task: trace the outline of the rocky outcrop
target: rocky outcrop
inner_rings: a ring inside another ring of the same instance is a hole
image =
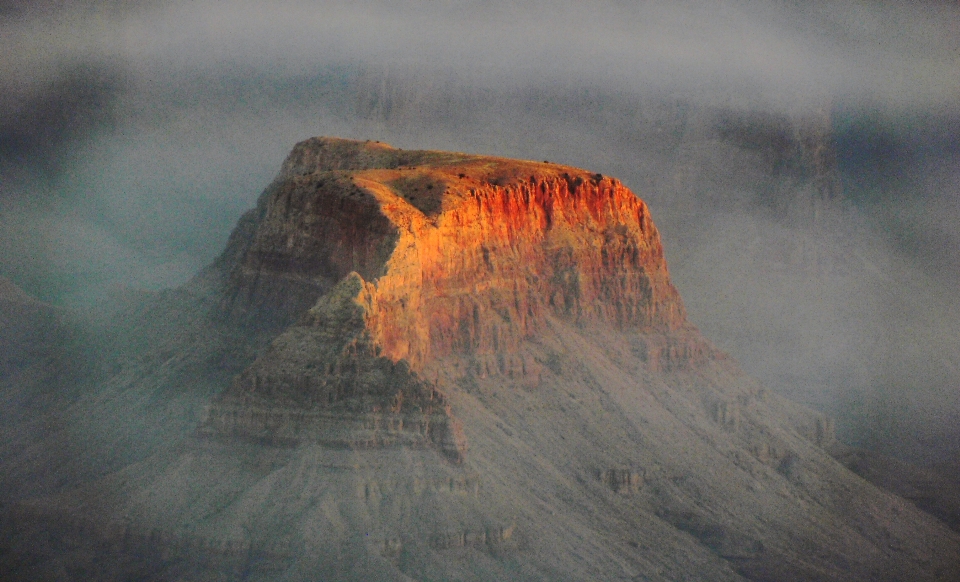
[[[610,326],[635,333],[641,358],[654,371],[673,371],[710,358],[715,352],[686,320],[683,304],[670,281],[659,235],[645,204],[617,180],[566,166],[450,153],[396,150],[384,144],[320,138],[298,143],[253,213],[242,221],[220,263],[229,269],[229,290],[220,306],[226,316],[282,323],[299,318],[211,407],[201,434],[244,435],[272,442],[313,442],[347,446],[427,445],[440,447],[450,458],[461,459],[465,447],[442,391],[425,380],[438,377],[444,359],[463,359],[480,376],[492,374],[538,382],[543,363],[522,346],[554,317],[581,325]]]
[[[357,273],[351,273],[304,315],[299,324],[291,327],[276,339],[265,354],[239,375],[230,387],[211,406],[199,431],[201,435],[251,438],[274,444],[296,444],[311,442],[333,447],[358,448],[403,446],[414,447],[433,446],[456,463],[462,461],[465,445],[457,420],[452,417],[446,397],[432,384],[425,381],[403,360],[395,361],[382,355],[366,325],[370,306],[364,302],[365,283]]]
[[[233,241],[224,260],[231,264],[231,290],[224,309],[242,313],[256,312],[263,303],[281,304],[286,319],[298,315],[348,274],[355,271],[368,286],[364,300],[369,302],[368,328],[386,356],[394,360],[405,359],[417,370],[430,359],[453,353],[507,352],[542,327],[545,317],[552,314],[578,321],[594,320],[628,328],[675,331],[687,325],[681,300],[670,282],[659,235],[645,204],[615,179],[564,166],[435,152],[406,152],[381,144],[319,138],[298,144],[252,216],[245,218],[235,237],[249,236],[250,242]],[[284,299],[270,302],[279,293]]]
[[[632,494],[638,492],[643,485],[644,481],[644,471],[639,468],[625,467],[627,468],[618,468],[598,469],[594,471],[594,477],[616,493],[625,494]]]
[[[502,526],[479,528],[454,532],[443,532],[434,535],[431,541],[433,546],[437,549],[444,549],[475,546],[501,546],[512,541],[515,525],[508,526]]]
[[[910,503],[878,489],[841,466],[831,421],[764,388],[706,342],[686,321],[646,207],[616,181],[563,166],[432,152],[402,152],[381,144],[318,139],[299,144],[275,182],[239,225],[223,256],[191,285],[132,319],[164,321],[164,333],[131,334],[116,353],[130,369],[116,372],[113,389],[85,397],[72,414],[100,448],[121,451],[160,423],[185,425],[163,433],[165,447],[67,489],[11,504],[0,513],[0,578],[51,579],[69,563],[70,574],[86,579],[561,580],[950,580],[960,564],[960,536]],[[164,408],[144,422],[138,410],[158,408],[178,393],[194,396],[193,404]],[[207,410],[199,426],[179,419]],[[110,421],[140,430],[102,431]],[[29,466],[29,457],[11,455],[19,466]]]

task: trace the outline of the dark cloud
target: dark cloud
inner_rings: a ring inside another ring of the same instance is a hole
[[[78,142],[92,133],[108,128],[115,120],[113,107],[122,88],[122,73],[112,68],[90,63],[82,63],[65,71],[38,90],[22,95],[7,95],[0,106],[0,166],[9,169],[17,168],[42,175],[50,175],[59,172],[72,151],[83,145]]]

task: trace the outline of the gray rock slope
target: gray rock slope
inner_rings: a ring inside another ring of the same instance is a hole
[[[58,413],[59,425],[5,455],[4,466],[38,489],[7,494],[3,509],[0,573],[13,580],[955,580],[960,569],[960,536],[912,503],[868,483],[830,456],[845,448],[834,440],[831,420],[765,389],[691,327],[665,269],[658,235],[641,202],[625,196],[615,181],[568,167],[431,152],[403,152],[381,145],[320,138],[299,144],[279,176],[237,228],[223,257],[185,288],[142,299],[125,309],[103,343],[105,368],[90,375],[87,392]],[[67,467],[73,477],[51,485],[44,475]]]

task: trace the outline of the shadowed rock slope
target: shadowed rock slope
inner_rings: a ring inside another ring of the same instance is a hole
[[[59,493],[23,500],[8,509],[1,566],[20,579],[39,573],[52,579],[433,580],[953,580],[960,571],[960,537],[938,520],[856,476],[825,452],[835,445],[830,420],[763,389],[688,323],[646,205],[615,179],[570,167],[451,153],[396,150],[384,144],[320,138],[298,144],[255,208],[242,219],[221,258],[181,292],[192,307],[188,333],[166,334],[166,359],[143,356],[140,378],[188,379],[156,372],[186,361],[220,387],[217,395],[192,399],[199,422],[114,471]],[[115,392],[144,390],[133,378]]]

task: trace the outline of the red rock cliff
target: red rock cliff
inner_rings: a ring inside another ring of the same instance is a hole
[[[383,354],[393,360],[406,359],[415,370],[431,359],[457,353],[490,353],[514,350],[520,340],[536,333],[551,315],[582,323],[594,322],[649,331],[674,331],[686,326],[683,305],[669,278],[660,239],[646,205],[617,180],[561,165],[447,153],[397,150],[383,144],[316,138],[298,144],[261,202],[261,220],[233,275],[239,296],[249,303],[269,302],[271,295],[282,295],[289,310],[301,313],[321,294],[355,270],[365,282],[365,291],[359,299],[367,304],[369,330]]]

